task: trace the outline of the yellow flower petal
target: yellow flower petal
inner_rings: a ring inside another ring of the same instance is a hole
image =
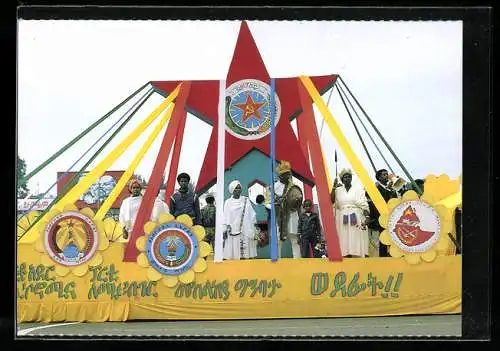
[[[435,197],[434,197],[432,193],[428,191],[424,191],[424,193],[421,197],[421,200],[429,204],[432,203],[433,203]]]
[[[143,228],[145,233],[146,234],[148,235],[156,228],[157,224],[158,223],[151,221],[147,221],[149,222],[146,222]]]
[[[391,213],[396,206],[400,204],[400,200],[397,198],[392,198],[388,201],[387,205],[387,209],[388,213]]]
[[[436,176],[431,174],[432,175],[427,175],[429,176],[425,177],[424,183],[430,183],[436,181],[437,177]]]
[[[182,214],[176,218],[176,221],[181,223],[187,226],[187,227],[191,227],[193,226],[193,222],[190,216],[186,214]]]
[[[138,250],[144,252],[146,249],[147,238],[144,236],[140,236],[136,241],[136,246]]]
[[[45,247],[42,238],[40,238],[36,240],[35,249],[37,252],[41,252],[41,253],[45,252]]]
[[[167,275],[163,277],[163,284],[168,287],[174,287],[177,285],[178,281],[179,280],[177,276],[173,276]]]
[[[109,240],[104,235],[100,235],[99,239],[99,243],[98,250],[101,251],[106,250],[109,246]]]
[[[202,241],[204,238],[206,233],[204,227],[200,225],[196,225],[191,228],[195,235],[198,240],[198,241]]]
[[[175,217],[169,213],[163,213],[165,214],[161,214],[159,218],[159,223],[161,224],[169,222],[175,220]]]
[[[123,234],[123,230],[120,225],[116,222],[115,222],[113,218],[109,217],[108,217],[103,220],[104,232],[107,238],[111,241],[115,241]]]
[[[88,271],[88,264],[86,263],[84,263],[71,269],[72,272],[75,276],[80,277],[84,276]]]
[[[450,240],[447,234],[445,235],[447,236],[442,236],[436,244],[435,247],[435,249],[441,252],[448,250]]]
[[[162,274],[155,270],[154,268],[150,267],[149,267],[147,275],[149,279],[149,280],[154,281],[158,281],[161,277],[162,279]]]
[[[388,224],[388,215],[384,214],[382,215],[380,215],[379,220],[378,219],[380,225],[384,228],[387,228]]]
[[[49,222],[56,216],[62,212],[54,208],[53,208],[44,216],[42,217],[44,218],[39,221],[42,222],[46,222],[43,224],[45,224],[44,226]]]
[[[31,224],[34,220],[40,216],[40,212],[35,210],[34,211],[30,211],[27,216],[27,218]]]
[[[206,270],[208,265],[207,264],[205,259],[203,258],[198,258],[192,268],[194,272],[199,273],[200,273]]]
[[[146,268],[150,266],[147,256],[145,253],[140,253],[137,258],[137,264],[141,267]]]
[[[79,212],[85,215],[90,218],[93,218],[95,215],[94,211],[91,208],[87,207],[85,208],[84,208]]]
[[[426,262],[431,262],[435,259],[437,255],[436,256],[436,251],[431,249],[431,250],[428,251],[421,254],[422,259]]]
[[[92,259],[89,260],[88,265],[92,267],[100,265],[103,261],[102,255],[100,253],[96,253],[92,258]]]
[[[391,257],[399,258],[399,257],[403,256],[404,252],[397,247],[398,246],[392,245],[391,245],[389,249],[389,254],[390,252]]]
[[[205,257],[211,253],[212,252],[212,248],[209,243],[205,242],[206,241],[201,241],[199,244],[199,254],[201,257]]]
[[[415,191],[411,190],[410,190],[406,192],[405,192],[402,198],[403,201],[408,201],[418,199],[418,195]]]
[[[391,239],[387,230],[383,230],[385,231],[382,231],[379,237],[380,242],[381,242],[385,245],[389,245],[393,244]]]
[[[183,273],[178,276],[180,282],[184,284],[187,284],[193,282],[195,277],[195,273],[190,269]]]
[[[97,228],[97,230],[103,237],[107,237],[105,235],[104,225],[102,221],[98,220],[93,220],[93,221]]]
[[[416,264],[420,263],[421,258],[420,256],[422,255],[418,254],[408,254],[404,256],[406,260],[409,264]]]
[[[55,270],[56,274],[61,277],[65,277],[70,271],[69,267],[64,266],[60,265],[56,265]]]
[[[56,264],[48,255],[43,255],[41,258],[41,263],[46,266],[50,266]]]
[[[63,212],[70,211],[78,211],[78,208],[72,203],[64,205],[63,210]]]

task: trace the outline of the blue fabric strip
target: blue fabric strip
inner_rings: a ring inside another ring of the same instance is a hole
[[[275,136],[275,80],[273,77],[271,80],[270,115],[271,128],[271,180],[270,188],[271,190],[271,225],[270,232],[271,254],[271,261],[275,263],[278,259],[278,241],[276,223],[276,216],[274,202],[275,204],[274,182],[275,176],[276,158],[275,151],[276,153],[275,147],[276,143]]]

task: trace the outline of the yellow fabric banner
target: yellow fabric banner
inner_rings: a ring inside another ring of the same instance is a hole
[[[411,265],[401,259],[387,258],[346,259],[342,262],[330,262],[326,259],[282,259],[275,263],[268,260],[225,261],[221,263],[208,262],[207,270],[196,275],[195,282],[170,288],[164,285],[161,279],[156,282],[147,279],[147,268],[142,268],[136,263],[122,262],[124,243],[112,243],[103,254],[102,265],[90,268],[87,274],[79,278],[71,273],[63,277],[58,276],[54,267],[41,264],[43,255],[35,251],[32,245],[21,244],[18,248],[17,285],[17,311],[18,321],[29,322],[89,321],[93,322],[120,321],[139,319],[238,319],[379,316],[421,314],[452,314],[461,312],[461,256],[438,256],[434,262]]]

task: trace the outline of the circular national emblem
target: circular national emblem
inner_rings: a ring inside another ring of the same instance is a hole
[[[231,84],[226,90],[226,113],[225,117],[226,123],[226,129],[229,133],[238,138],[248,140],[252,140],[259,139],[270,133],[271,119],[271,89],[269,85],[259,80],[251,79],[244,79]],[[275,106],[275,125],[278,123],[281,112],[280,102],[277,93],[274,94]]]
[[[389,216],[387,229],[392,240],[401,250],[411,253],[419,253],[426,252],[436,244],[440,240],[441,224],[440,217],[434,208],[421,200],[417,199],[403,202],[395,207]]]
[[[196,261],[198,257],[198,242],[193,232],[184,224],[177,222],[170,222],[162,224],[153,230],[146,243],[146,253],[148,260],[153,268],[162,274],[169,275],[178,275],[183,273],[190,269]]]
[[[95,224],[92,219],[78,211],[67,211],[54,216],[45,227],[43,242],[47,253],[52,260],[61,265],[69,267],[82,265],[92,259],[99,245],[99,233]]]

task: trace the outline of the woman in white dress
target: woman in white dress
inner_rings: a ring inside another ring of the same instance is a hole
[[[239,181],[235,180],[229,184],[229,191],[232,196],[225,201],[223,210],[224,216],[225,233],[224,248],[224,259],[229,260],[237,260],[257,257],[257,242],[255,235],[256,214],[248,198],[241,195],[241,185]]]
[[[142,192],[142,186],[137,179],[132,179],[129,183],[128,189],[131,194],[131,196],[123,200],[120,209],[119,218],[119,222],[123,230],[123,241],[127,241],[135,223],[136,217],[143,199]],[[150,219],[157,222],[161,214],[169,212],[168,207],[161,198],[160,192],[155,201]]]
[[[364,189],[352,186],[352,171],[349,169],[345,169],[340,172],[341,185],[336,178],[331,196],[336,209],[336,227],[339,238],[342,255],[345,257],[367,257],[368,253],[368,232],[366,224],[366,218],[369,214],[369,208]]]

